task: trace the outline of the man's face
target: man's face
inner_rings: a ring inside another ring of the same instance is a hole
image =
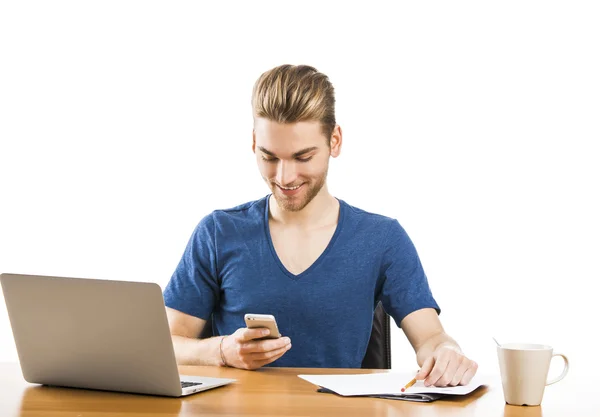
[[[339,152],[336,140],[332,142],[332,147],[328,146],[328,139],[323,135],[320,122],[299,122],[291,124],[281,124],[262,118],[256,118],[254,127],[253,140],[253,147],[261,175],[271,190],[280,208],[289,211],[300,211],[317,195],[324,185],[326,180],[330,155],[335,157]]]

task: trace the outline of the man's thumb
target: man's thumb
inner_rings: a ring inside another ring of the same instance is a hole
[[[428,357],[425,361],[419,372],[417,374],[415,378],[417,380],[424,380],[429,374],[433,368],[435,361],[433,357]]]

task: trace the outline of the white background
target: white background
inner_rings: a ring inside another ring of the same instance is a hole
[[[330,165],[329,187],[334,195],[360,208],[397,218],[414,241],[442,311],[443,325],[485,372],[498,372],[492,335],[504,342],[521,341],[550,344],[570,357],[573,372],[583,371],[597,348],[592,343],[597,324],[595,307],[600,247],[598,141],[600,137],[600,12],[595,2],[415,2],[399,4],[370,2],[126,2],[15,2],[0,4],[0,271],[167,283],[197,222],[213,209],[230,207],[268,194],[251,154],[251,87],[260,73],[282,63],[309,64],[329,75],[337,91],[337,119],[344,132],[343,154]],[[399,370],[416,369],[415,357],[401,330],[393,329],[393,367]],[[0,361],[18,360],[4,303],[0,303]]]

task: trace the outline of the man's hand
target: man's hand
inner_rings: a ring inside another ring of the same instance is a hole
[[[415,379],[424,381],[424,385],[429,386],[433,385],[442,387],[449,386],[465,385],[469,383],[477,371],[478,365],[463,354],[458,344],[444,331],[436,311],[432,308],[423,308],[407,315],[401,322],[401,326],[414,349],[417,355],[417,361],[421,368]]]
[[[277,339],[253,340],[269,335],[269,329],[256,329],[240,328],[233,334],[225,337],[222,343],[222,349],[226,365],[237,368],[252,370],[259,368],[276,360],[285,354],[291,347],[291,340],[287,337],[281,337]]]
[[[465,385],[469,383],[475,374],[478,367],[477,363],[469,359],[458,349],[452,345],[440,344],[435,350],[432,355],[425,359],[421,368],[415,379],[420,380],[424,380],[424,385],[429,386],[433,385],[439,387]]]

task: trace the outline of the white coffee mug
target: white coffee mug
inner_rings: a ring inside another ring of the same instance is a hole
[[[566,356],[559,353],[553,354],[553,347],[537,344],[511,343],[498,346],[497,351],[505,400],[507,404],[535,406],[540,405],[544,394],[545,387],[561,380],[565,377],[569,369],[569,362]],[[564,361],[564,368],[560,376],[549,381],[547,380],[551,359],[556,356],[561,356]]]

